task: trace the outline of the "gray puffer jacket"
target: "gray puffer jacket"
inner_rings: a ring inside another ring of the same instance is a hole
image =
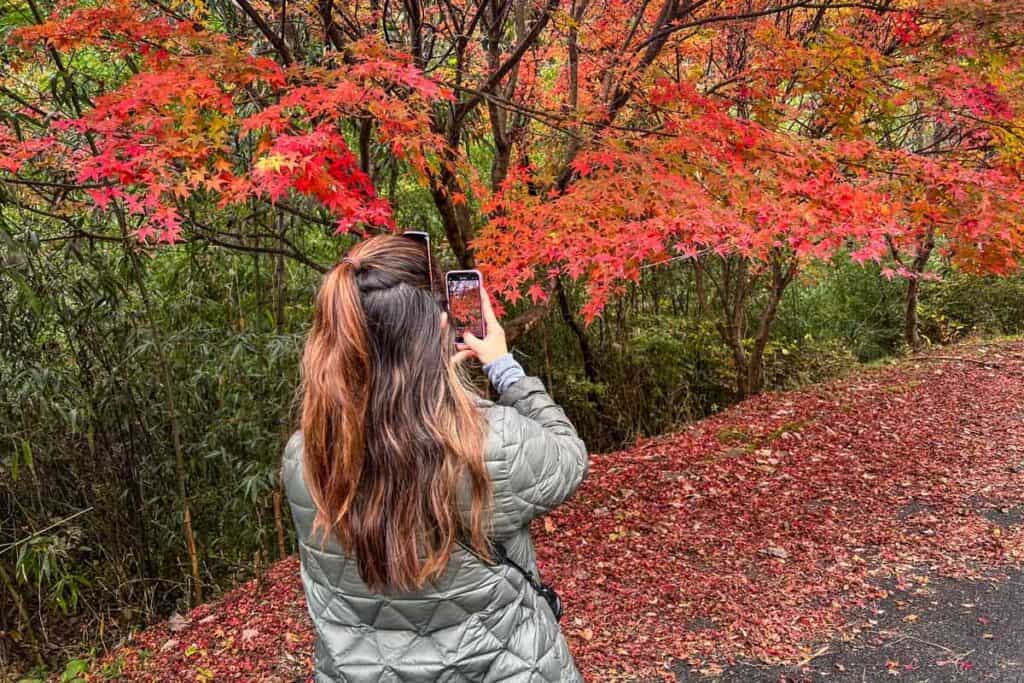
[[[552,610],[516,570],[505,564],[492,566],[457,546],[444,574],[418,592],[383,595],[370,591],[360,577],[356,562],[331,538],[321,551],[319,539],[309,537],[316,510],[302,476],[302,433],[294,434],[285,449],[283,469],[285,485],[299,539],[302,578],[309,611],[317,631],[315,682],[468,682],[561,683],[582,681]],[[589,466],[586,448],[562,410],[553,401],[538,378],[524,377],[507,388],[496,403],[480,400],[489,425],[484,459],[493,483],[492,537],[503,543],[511,560],[536,573],[535,551],[527,528],[531,520],[565,501],[585,478]]]

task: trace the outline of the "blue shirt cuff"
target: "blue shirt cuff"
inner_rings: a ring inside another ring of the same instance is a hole
[[[520,379],[522,379],[526,374],[519,362],[515,360],[511,353],[507,353],[502,356],[489,363],[482,366],[490,381],[500,395],[507,389]]]

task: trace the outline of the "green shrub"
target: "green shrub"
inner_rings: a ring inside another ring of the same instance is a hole
[[[846,255],[839,255],[829,264],[813,264],[806,269],[799,280],[788,288],[780,309],[773,336],[778,339],[804,339],[809,333],[816,340],[839,339],[860,362],[872,361],[893,353],[901,347],[905,282],[885,279],[876,264],[856,265]]]
[[[922,287],[919,309],[920,330],[923,336],[934,343],[949,343],[973,334],[1019,334],[1024,332],[1024,277],[1001,278],[980,276],[966,273],[953,269],[944,269],[940,280],[926,282]]]
[[[765,386],[770,389],[783,390],[828,380],[844,374],[857,365],[858,361],[854,354],[846,345],[844,340],[835,338],[820,340],[808,334],[801,340],[777,340],[769,343],[765,352]]]

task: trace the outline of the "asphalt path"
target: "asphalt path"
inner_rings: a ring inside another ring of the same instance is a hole
[[[792,666],[769,667],[753,662],[741,662],[716,677],[703,676],[680,663],[676,669],[677,681],[720,681],[724,683],[814,683],[819,681],[852,682],[906,681],[915,683],[978,682],[1024,683],[1024,572],[1015,571],[1006,576],[979,581],[934,578],[910,591],[892,590],[890,596],[851,618],[852,627],[838,640],[817,644],[810,659]],[[1011,512],[1003,522],[1019,524],[1019,509]]]

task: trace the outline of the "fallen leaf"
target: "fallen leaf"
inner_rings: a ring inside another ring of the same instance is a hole
[[[167,623],[168,627],[171,632],[179,632],[187,628],[190,621],[180,614],[175,612],[172,616],[168,618]]]

